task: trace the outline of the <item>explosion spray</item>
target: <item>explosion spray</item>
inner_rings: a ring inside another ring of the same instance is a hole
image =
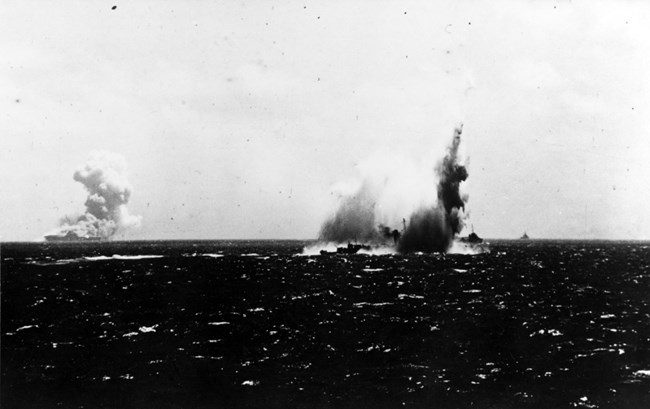
[[[74,180],[82,183],[88,192],[88,196],[85,203],[86,209],[85,213],[75,218],[67,216],[62,219],[60,227],[45,237],[49,240],[64,239],[108,239],[118,232],[133,227],[138,227],[141,222],[141,216],[130,215],[126,206],[130,198],[132,188],[127,179],[127,171],[126,162],[123,156],[114,153],[103,151],[96,151],[91,153],[90,160],[73,174]]]
[[[460,183],[467,179],[468,173],[465,167],[458,163],[458,151],[462,129],[462,125],[455,129],[452,143],[441,163],[436,170],[439,177],[437,188],[437,205],[433,207],[420,209],[411,215],[409,222],[398,244],[398,252],[412,252],[416,251],[429,252],[446,252],[451,245],[456,234],[460,233],[463,227],[462,217],[467,197],[460,194]]]
[[[348,241],[374,242],[380,237],[377,228],[375,214],[375,208],[377,199],[377,195],[375,190],[369,181],[365,181],[360,188],[354,195],[344,198],[340,206],[334,216],[323,224],[319,237],[321,241],[341,243]]]
[[[334,216],[323,224],[319,237],[320,241],[342,243],[352,241],[358,241],[368,244],[395,244],[398,251],[404,253],[421,251],[426,252],[446,252],[450,247],[456,235],[462,230],[465,205],[467,197],[460,194],[460,183],[467,179],[468,173],[465,167],[459,163],[459,148],[462,125],[455,129],[452,141],[445,156],[435,170],[438,180],[436,189],[437,201],[433,204],[414,207],[402,231],[390,227],[386,224],[377,224],[377,205],[384,192],[385,185],[373,185],[368,177],[355,194],[344,198]],[[409,199],[395,196],[393,200],[403,201]]]

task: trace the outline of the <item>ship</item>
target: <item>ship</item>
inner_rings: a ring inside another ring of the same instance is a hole
[[[520,238],[520,240],[528,240],[530,239],[526,232],[524,232],[524,233]]]
[[[460,241],[462,242],[475,244],[476,243],[482,243],[483,239],[478,236],[474,231],[473,225],[472,227],[472,232],[466,237],[461,238]]]
[[[44,237],[47,242],[71,242],[100,241],[104,238],[97,236],[78,236],[74,231],[69,231],[64,235],[45,235]]]
[[[482,243],[483,241],[483,239],[479,237],[476,233],[472,232],[466,237],[461,238],[460,240],[461,242],[472,243],[472,244],[477,243]]]
[[[337,247],[336,251],[331,251],[321,250],[320,253],[322,255],[329,255],[344,254],[348,255],[357,253],[361,250],[369,250],[372,248],[368,245],[348,243],[346,247]]]

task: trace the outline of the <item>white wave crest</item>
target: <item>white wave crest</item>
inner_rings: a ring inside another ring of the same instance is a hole
[[[474,255],[486,253],[490,253],[489,247],[485,244],[479,244],[467,243],[459,241],[454,241],[451,247],[447,253],[449,254]]]
[[[360,250],[357,254],[372,255],[380,256],[381,255],[392,255],[397,254],[397,252],[395,248],[390,246],[374,246],[368,250],[364,249]]]
[[[223,254],[213,253],[205,253],[200,255],[204,257],[215,258],[220,258],[225,256]]]
[[[116,260],[138,260],[143,259],[162,258],[165,256],[161,255],[123,255],[115,254],[111,256],[96,256],[84,257],[79,261],[95,261]]]

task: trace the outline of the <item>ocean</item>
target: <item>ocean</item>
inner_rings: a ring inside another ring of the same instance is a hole
[[[303,248],[314,243],[293,241],[178,241],[74,243],[2,243],[1,248],[1,408],[556,408],[650,408],[650,243],[593,241],[493,241],[486,253],[470,255],[455,254],[303,255]]]

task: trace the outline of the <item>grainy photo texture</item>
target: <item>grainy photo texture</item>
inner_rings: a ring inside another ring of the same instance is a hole
[[[3,409],[60,408],[120,408],[509,409],[568,408],[637,409],[650,407],[650,204],[650,2],[628,0],[371,1],[91,0],[77,1],[3,0],[0,4],[0,405]]]

